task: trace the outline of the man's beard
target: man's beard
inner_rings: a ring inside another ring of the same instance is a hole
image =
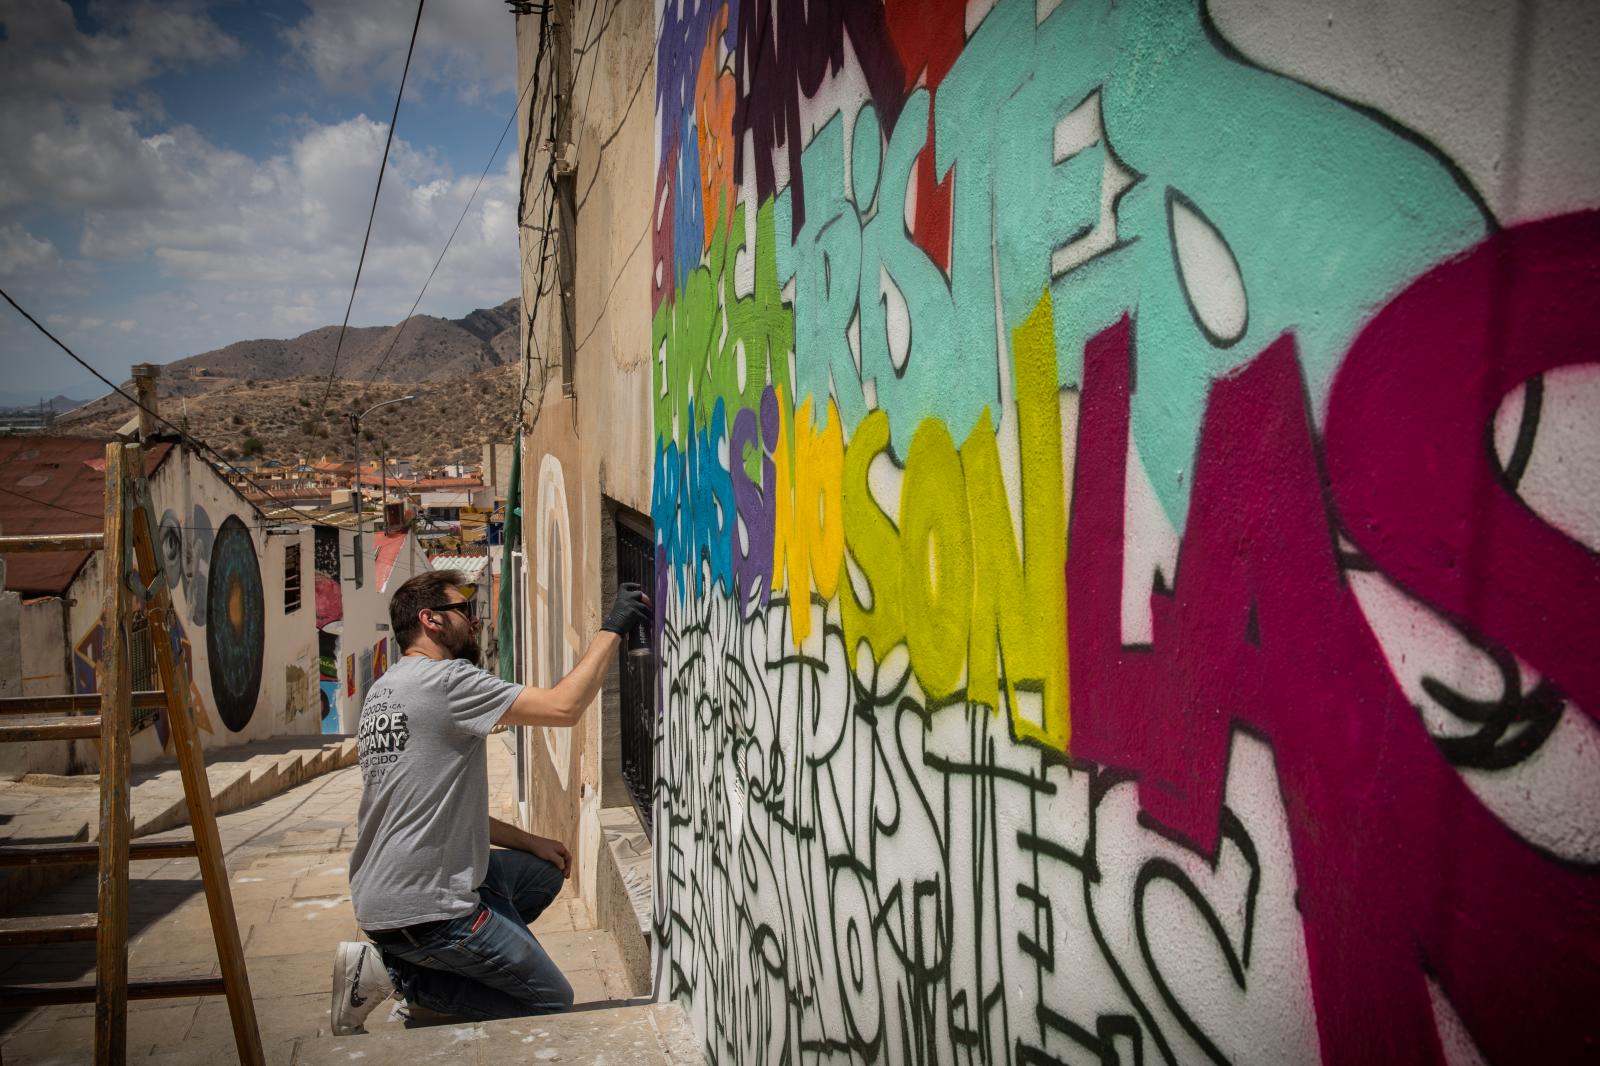
[[[474,665],[481,665],[481,650],[475,633],[469,631],[456,642],[446,645],[446,649],[451,653],[452,658],[467,661]]]

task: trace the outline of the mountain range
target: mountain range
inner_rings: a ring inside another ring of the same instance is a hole
[[[0,410],[38,410],[41,404],[58,413],[68,411],[79,406],[87,401],[60,394],[47,398],[36,392],[0,390]]]
[[[411,383],[454,379],[516,361],[520,338],[519,301],[514,298],[495,307],[475,310],[458,320],[416,315],[395,326],[348,328],[339,356],[338,376],[345,379]],[[331,324],[285,340],[269,339],[247,340],[169,363],[162,368],[163,385],[181,393],[205,392],[216,379],[276,380],[329,374],[338,340],[339,327]]]
[[[249,339],[163,365],[158,376],[159,413],[222,451],[286,459],[351,456],[354,446],[344,416],[407,391],[417,399],[381,410],[363,425],[363,452],[369,455],[382,443],[391,455],[415,456],[432,465],[476,459],[481,441],[511,439],[519,383],[520,301],[513,299],[453,320],[417,314],[399,325],[347,329],[331,388],[329,376],[340,327],[327,325],[290,339]],[[57,420],[56,433],[110,432],[121,426],[136,413],[127,401],[111,393]]]

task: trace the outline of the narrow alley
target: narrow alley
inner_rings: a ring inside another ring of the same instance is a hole
[[[289,1066],[352,1060],[475,1063],[512,1061],[663,1064],[699,1061],[679,1008],[636,997],[611,935],[597,928],[581,898],[560,898],[532,928],[572,983],[578,1004],[569,1015],[488,1023],[419,1025],[394,1019],[384,1004],[368,1020],[368,1033],[334,1039],[328,1021],[333,950],[339,941],[356,938],[346,867],[361,793],[359,767],[351,766],[307,781],[269,799],[218,818],[267,1063]],[[130,899],[130,972],[136,978],[210,976],[219,972],[195,859],[133,864]],[[224,999],[130,1001],[128,1032],[129,1060],[159,1066],[209,1066],[236,1061],[233,1036]],[[0,1014],[0,1061],[7,1066],[65,1066],[90,1061],[93,1045],[93,1004],[41,1008],[24,1014]],[[79,981],[93,974],[94,943],[0,949],[0,980]],[[88,871],[16,911],[24,915],[78,914],[95,910],[95,875]],[[514,757],[502,735],[488,742],[492,803],[498,816],[510,817]],[[142,839],[186,836],[186,827]]]

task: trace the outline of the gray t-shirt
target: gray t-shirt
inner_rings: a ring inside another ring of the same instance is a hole
[[[485,739],[523,687],[498,678],[462,660],[440,661],[421,656],[404,656],[371,687],[365,699],[358,728],[358,747],[363,785],[356,842],[350,861],[351,895],[357,923],[363,929],[380,930],[457,917],[475,910],[489,860],[488,787]]]

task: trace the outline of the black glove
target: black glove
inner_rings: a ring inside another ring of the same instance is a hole
[[[635,582],[625,582],[619,585],[617,595],[600,629],[624,636],[634,625],[650,621],[652,615],[651,605],[640,584]]]

